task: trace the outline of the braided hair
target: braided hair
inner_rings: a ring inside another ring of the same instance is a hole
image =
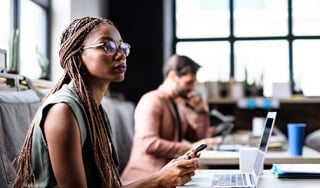
[[[60,49],[59,54],[61,67],[64,69],[64,74],[58,82],[52,89],[45,99],[60,89],[63,84],[67,84],[72,80],[83,104],[87,107],[89,113],[90,125],[92,130],[94,158],[97,166],[103,187],[110,187],[115,188],[121,186],[120,178],[115,164],[112,157],[112,153],[109,146],[111,139],[110,132],[108,132],[107,124],[105,119],[103,113],[96,104],[91,92],[84,79],[84,76],[87,72],[83,65],[80,54],[81,49],[83,42],[89,33],[98,25],[102,23],[113,25],[113,23],[108,19],[96,17],[85,17],[76,19],[63,31],[60,44]],[[35,183],[35,179],[31,165],[31,154],[32,138],[35,121],[34,117],[32,124],[32,126],[28,132],[18,159],[17,175],[13,184],[13,187],[18,187],[31,186]]]

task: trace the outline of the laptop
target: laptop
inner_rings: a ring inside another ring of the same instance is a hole
[[[264,130],[260,140],[260,143],[258,148],[257,153],[251,173],[240,173],[242,172],[235,173],[229,174],[231,173],[218,173],[214,174],[211,183],[211,187],[215,188],[238,187],[257,187],[259,178],[264,165],[265,154],[267,151],[268,146],[274,125],[276,117],[277,112],[268,112],[267,115],[264,127]]]

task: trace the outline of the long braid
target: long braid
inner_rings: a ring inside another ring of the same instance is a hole
[[[17,166],[16,177],[12,185],[13,188],[29,187],[33,187],[35,180],[34,174],[32,170],[31,161],[31,155],[32,139],[34,127],[36,119],[37,116],[40,110],[40,107],[35,114],[35,116],[32,121],[31,126],[27,133],[21,150],[18,157],[18,162]],[[71,80],[66,78],[66,73],[54,88],[52,88],[48,95],[42,100],[42,102],[61,87],[57,87],[63,84],[64,80]]]
[[[92,96],[90,88],[88,88],[83,77],[87,72],[85,68],[82,68],[83,64],[80,55],[80,51],[83,42],[87,35],[100,23],[107,23],[113,25],[113,23],[106,19],[95,17],[86,17],[74,20],[63,33],[61,39],[61,45],[59,53],[61,66],[65,71],[63,76],[54,88],[50,92],[47,97],[51,95],[61,88],[63,84],[67,83],[71,80],[73,80],[76,89],[84,105],[88,108],[90,123],[92,131],[94,154],[95,161],[104,187],[110,187],[115,188],[121,186],[120,178],[116,167],[112,157],[112,152],[109,146],[111,139],[108,133],[109,128],[103,115]],[[35,180],[31,165],[31,151],[33,130],[35,118],[32,123],[32,127],[28,132],[27,136],[19,156],[17,174],[13,187],[24,187],[25,185],[32,186]]]
[[[102,180],[105,186],[116,187],[120,187],[120,179],[115,165],[113,162],[112,154],[109,145],[111,138],[109,138],[106,127],[106,123],[103,115],[99,109],[95,101],[94,100],[89,88],[85,87],[85,81],[80,76],[80,82],[78,87],[75,81],[75,85],[79,90],[79,95],[81,99],[86,105],[88,109],[90,116],[91,125],[96,125],[92,127],[93,141],[95,157],[95,161],[97,165]],[[82,72],[76,65],[76,61],[71,61],[73,62],[71,66],[66,69],[76,69],[71,72]],[[72,79],[76,81],[78,74],[74,74]],[[116,181],[114,181],[116,177]]]

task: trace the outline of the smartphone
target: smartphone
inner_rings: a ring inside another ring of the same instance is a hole
[[[196,154],[201,151],[207,147],[207,144],[203,144],[199,145],[196,149],[195,148],[194,155],[198,155]]]

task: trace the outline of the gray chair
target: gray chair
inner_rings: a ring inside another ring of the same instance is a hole
[[[305,145],[313,149],[318,151],[319,153],[320,151],[320,130],[316,130],[312,132],[306,136],[305,141]]]
[[[119,174],[123,171],[129,159],[133,141],[134,127],[134,110],[135,106],[132,102],[121,100],[116,100],[106,97],[102,101],[101,105],[104,108],[108,115],[110,122],[113,135],[114,142],[118,153],[120,165],[119,166]]]
[[[3,188],[11,187],[16,173],[16,163],[13,163],[15,159],[19,153],[32,120],[40,104],[40,98],[34,90],[26,90],[22,91],[0,91],[0,187]]]

